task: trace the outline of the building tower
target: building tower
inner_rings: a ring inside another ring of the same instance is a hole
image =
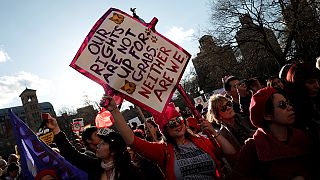
[[[217,43],[211,35],[205,35],[199,39],[200,51],[194,59],[192,59],[193,64],[198,77],[198,83],[200,87],[205,93],[210,92],[216,89],[222,88],[221,79],[225,76],[231,74],[237,76],[242,76],[236,70],[239,64],[237,61],[232,48],[228,45],[222,46]]]
[[[243,66],[246,67],[246,77],[264,76],[268,76],[275,75],[279,72],[280,66],[277,60],[279,60],[281,56],[281,49],[279,44],[272,30],[260,26],[255,24],[249,14],[246,14],[240,17],[241,28],[236,34],[236,39],[243,58]]]
[[[26,88],[20,95],[20,96],[25,113],[25,119],[23,119],[24,121],[29,127],[32,130],[36,133],[38,130],[42,121],[41,118],[41,112],[39,106],[37,97],[36,92],[36,90],[34,90]]]

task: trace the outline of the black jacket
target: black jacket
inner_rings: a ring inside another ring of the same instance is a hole
[[[88,179],[91,180],[100,180],[102,174],[104,170],[102,169],[101,164],[101,160],[97,158],[93,158],[76,150],[77,149],[73,146],[71,144],[64,133],[62,132],[61,132],[54,136],[54,140],[58,147],[60,151],[60,154],[68,161],[80,169],[88,173]],[[135,179],[143,180],[145,179],[133,164],[128,164],[128,165],[126,170],[122,170],[123,172],[120,171],[118,177],[116,177],[116,180],[120,180]]]

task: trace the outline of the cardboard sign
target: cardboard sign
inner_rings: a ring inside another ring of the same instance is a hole
[[[129,15],[117,9],[111,8],[101,17],[91,30],[84,41],[70,65],[72,67],[84,75],[103,86],[106,84],[119,92],[126,99],[154,113],[159,113],[163,111],[166,104],[170,101],[176,85],[180,80],[191,55],[186,51],[153,29],[158,19],[154,18],[150,23],[143,23]]]
[[[202,97],[203,96],[197,96],[199,97],[194,98],[195,105],[202,104],[200,105],[204,105],[204,101]]]
[[[48,133],[40,135],[39,137],[42,141],[48,145],[52,144],[53,140],[54,140],[54,136],[53,132],[48,132]]]
[[[71,120],[73,121],[72,126],[73,133],[74,132],[78,132],[83,131],[84,121],[83,123],[83,118],[78,118]]]

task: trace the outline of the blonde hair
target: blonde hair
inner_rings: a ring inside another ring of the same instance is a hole
[[[207,117],[208,121],[212,123],[214,121],[218,124],[220,124],[221,120],[220,119],[219,111],[219,107],[223,102],[228,101],[230,100],[224,96],[220,94],[215,94],[210,97],[208,108]]]

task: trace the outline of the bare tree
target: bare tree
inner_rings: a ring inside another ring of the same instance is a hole
[[[192,69],[184,74],[183,79],[181,79],[180,83],[182,87],[186,93],[189,97],[192,102],[194,97],[200,96],[199,87],[196,73],[193,67]],[[180,93],[176,90],[173,97],[173,102],[174,100],[175,105],[183,109],[186,107],[183,99]]]
[[[315,0],[230,0],[217,0],[211,2],[211,19],[213,23],[212,29],[207,31],[219,40],[219,42],[223,44],[228,44],[235,48],[239,48],[243,44],[251,42],[251,46],[255,45],[267,52],[274,57],[276,61],[280,66],[285,64],[287,60],[295,57],[302,58],[306,61],[314,61],[314,57],[318,56],[320,51],[318,46],[320,34],[319,25],[319,14],[318,12],[319,2]],[[248,35],[240,39],[235,38],[244,26],[245,20],[240,18],[245,16],[249,16],[255,26],[247,26]],[[276,40],[280,43],[281,51],[276,46],[274,40],[270,36],[270,31],[275,34]],[[252,54],[253,58],[257,52],[253,52]],[[263,60],[264,57],[258,57]]]
[[[94,108],[95,109],[99,111],[101,110],[101,108],[98,102],[96,101],[91,100],[88,95],[83,95],[83,104],[84,106],[88,106],[92,105]]]
[[[62,107],[58,110],[58,116],[60,116],[64,114],[71,115],[76,115],[77,114],[77,110],[74,108],[72,108],[64,106]]]

